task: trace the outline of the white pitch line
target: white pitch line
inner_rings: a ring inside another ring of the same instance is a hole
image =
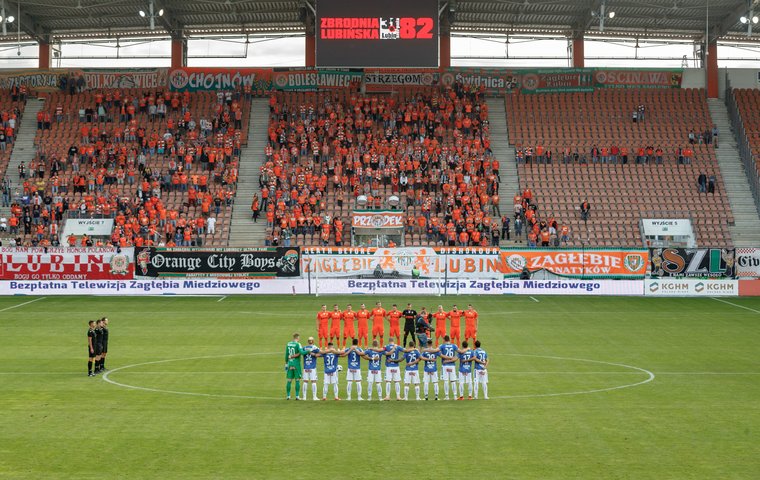
[[[221,302],[227,298],[227,296],[222,296],[218,301],[217,299],[217,303]]]
[[[2,309],[0,312],[2,312],[17,308],[26,305],[42,300],[43,300],[47,297],[41,297],[36,299],[29,301],[16,305]]]
[[[539,300],[532,296],[529,297],[535,302],[538,303],[540,303]]]
[[[713,300],[733,306],[739,308],[754,312],[760,314],[760,311],[747,307],[730,302],[719,298],[713,297],[711,297],[712,299]]]

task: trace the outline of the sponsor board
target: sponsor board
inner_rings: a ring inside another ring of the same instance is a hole
[[[475,68],[465,69],[458,68],[456,69],[450,69],[440,75],[440,85],[447,87],[451,87],[456,83],[468,85],[475,90],[482,89],[489,93],[510,93],[517,87],[519,83],[514,71],[501,69],[479,69]]]
[[[683,70],[638,69],[594,69],[594,85],[598,88],[680,88],[683,77]]]
[[[186,67],[184,68],[170,70],[168,76],[169,89],[173,91],[201,91],[232,90],[249,86],[253,91],[271,89],[272,69],[240,68]]]
[[[644,296],[673,297],[686,297],[701,296],[706,297],[729,296],[739,296],[739,284],[737,280],[698,279],[683,278],[663,278],[659,279],[646,279],[644,283]]]
[[[760,277],[760,248],[736,248],[736,277]]]
[[[501,252],[504,265],[504,275],[518,276],[526,266],[530,272],[546,270],[554,274],[566,277],[603,278],[643,278],[646,273],[648,258],[647,250],[586,249],[582,250],[556,249],[539,249],[517,250],[506,249]]]
[[[458,294],[479,295],[483,294],[498,295],[502,294],[527,295],[639,295],[643,295],[643,282],[639,280],[514,280],[507,279],[495,280],[455,279],[451,280],[413,279],[346,279],[331,278],[319,280],[313,289],[320,294],[399,294],[417,295]]]
[[[129,280],[73,280],[51,281],[0,281],[0,295],[42,295],[46,296],[67,295],[123,296],[128,295],[216,295],[255,294],[308,294],[308,282],[303,279],[262,279],[258,280],[246,279],[186,279]]]
[[[146,247],[135,249],[135,274],[142,277],[208,276],[217,277],[300,277],[300,253],[298,247],[275,247],[224,249],[211,249]]]
[[[735,274],[735,249],[705,248],[659,248],[650,250],[651,268],[651,277],[694,277],[717,278],[733,278]]]
[[[390,274],[410,278],[414,268],[418,269],[421,278],[484,278],[497,279],[503,277],[503,267],[499,249],[490,247],[448,248],[414,247],[389,248],[331,247],[303,247],[302,252],[302,271],[306,274],[314,274],[317,278],[340,277],[352,277],[372,276],[378,266],[386,276]]]
[[[44,281],[65,280],[129,279],[133,278],[135,266],[132,262],[133,248],[118,249],[111,247],[96,247],[80,248],[72,247],[16,248],[2,247],[0,251],[0,279],[7,280],[40,280]]]
[[[416,70],[392,69],[384,69],[380,70],[365,70],[364,77],[364,82],[366,91],[371,92],[378,92],[391,91],[400,87],[409,86],[434,86],[438,84],[439,80],[439,72],[431,70],[426,71]]]
[[[273,74],[273,87],[279,90],[293,90],[310,91],[343,88],[349,87],[356,83],[361,83],[363,76],[363,70],[321,70],[297,70],[279,71],[275,70]]]
[[[548,70],[524,70],[520,71],[521,76],[520,80],[521,90],[522,93],[546,93],[569,92],[590,92],[594,90],[594,77],[592,69],[550,69]]]
[[[75,70],[70,73],[84,77],[85,83],[85,88],[89,90],[100,89],[163,88],[167,87],[168,69],[164,68],[151,69],[110,70],[93,69]]]

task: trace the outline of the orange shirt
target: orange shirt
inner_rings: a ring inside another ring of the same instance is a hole
[[[460,328],[460,321],[462,314],[463,316],[463,311],[459,310],[455,311],[453,310],[448,313],[450,320],[451,331],[458,331]]]
[[[468,310],[464,312],[466,326],[471,327],[475,327],[478,316],[478,313],[474,310]]]
[[[398,328],[400,324],[399,321],[400,317],[402,316],[402,312],[398,310],[390,310],[388,313],[389,318],[389,322],[392,327],[394,327]]]
[[[343,315],[343,314],[339,309],[338,311],[334,311],[330,312],[330,318],[332,319],[331,324],[331,329],[338,329],[340,324],[340,320],[342,319]]]
[[[358,312],[350,311],[347,311],[343,312],[343,318],[344,330],[348,329],[349,327],[353,328],[354,321],[356,317],[357,313]]]
[[[327,329],[328,323],[328,321],[330,317],[330,312],[324,311],[320,311],[317,315],[317,319],[319,323],[319,327],[325,329]]]
[[[362,329],[366,330],[368,325],[368,319],[370,315],[369,311],[365,309],[360,309],[357,313],[357,319],[358,319],[357,323],[360,330]]]
[[[382,325],[383,320],[386,315],[386,310],[380,307],[378,308],[374,308],[371,313],[372,313],[373,319],[373,326],[378,325]]]
[[[441,330],[441,331],[445,330],[445,322],[446,318],[450,315],[449,313],[444,311],[445,312],[437,312],[433,314],[433,315],[436,320],[436,330]]]

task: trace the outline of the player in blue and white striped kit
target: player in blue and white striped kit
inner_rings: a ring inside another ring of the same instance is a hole
[[[488,400],[488,378],[487,367],[490,361],[485,350],[481,348],[481,343],[478,339],[475,343],[474,358],[475,361],[474,366],[474,379],[475,383],[474,394],[474,398],[478,399],[479,386],[483,386],[484,399]]]
[[[379,347],[378,341],[374,340],[371,347],[364,350],[362,357],[368,361],[368,372],[367,376],[368,388],[368,400],[371,401],[373,393],[373,387],[376,383],[377,387],[378,400],[383,400],[382,389],[381,363],[383,354],[383,349]]]
[[[434,390],[435,400],[439,400],[439,384],[437,360],[440,355],[440,350],[433,347],[433,341],[429,340],[427,344],[427,348],[423,349],[421,353],[421,358],[424,363],[423,372],[424,398],[428,401],[429,393],[429,384],[433,382]]]
[[[359,401],[363,400],[362,396],[361,373],[361,358],[363,351],[358,346],[358,339],[354,338],[351,347],[346,348],[344,351],[348,358],[347,381],[347,400],[351,401],[353,385],[355,382],[357,389],[357,396]]]
[[[386,364],[386,373],[385,377],[386,385],[386,394],[385,399],[386,401],[390,400],[391,381],[395,383],[396,400],[401,400],[401,381],[399,364],[403,357],[404,350],[402,346],[397,345],[391,340],[389,344],[385,346]]]
[[[408,400],[409,385],[413,383],[415,390],[416,400],[421,400],[420,396],[419,365],[418,365],[421,360],[421,356],[420,351],[415,348],[415,342],[409,342],[409,347],[404,354],[404,358],[406,363],[405,367],[404,384],[404,400]]]
[[[303,385],[302,400],[306,400],[309,385],[311,385],[313,392],[313,400],[318,400],[317,389],[317,357],[313,355],[320,352],[319,348],[314,343],[314,337],[308,337],[308,344],[303,347],[301,353],[303,357]]]

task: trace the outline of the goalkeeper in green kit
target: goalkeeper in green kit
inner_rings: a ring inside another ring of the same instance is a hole
[[[293,333],[293,340],[287,343],[285,355],[286,365],[286,376],[287,380],[286,389],[287,395],[286,400],[290,400],[291,396],[292,381],[295,380],[296,395],[294,399],[299,400],[301,387],[300,381],[302,377],[301,363],[300,358],[304,350],[299,341],[301,336],[297,333]]]

